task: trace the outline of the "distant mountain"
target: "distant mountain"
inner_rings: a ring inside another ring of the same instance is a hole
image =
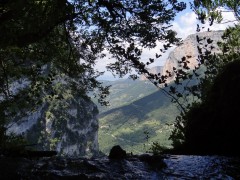
[[[148,81],[144,81],[128,79],[119,79],[121,80],[111,81],[102,81],[103,85],[107,86],[111,84],[110,93],[107,99],[109,102],[110,106],[102,106],[98,104],[96,99],[92,99],[98,106],[98,107],[100,114],[109,110],[126,105],[127,105],[132,102],[142,98],[158,90],[158,88]]]
[[[171,72],[173,71],[173,67],[179,67],[179,65],[178,61],[181,61],[182,57],[186,56],[190,57],[186,60],[190,61],[188,65],[190,69],[194,69],[194,67],[198,65],[198,50],[197,46],[199,45],[197,41],[197,35],[200,40],[200,43],[204,45],[209,43],[206,42],[209,38],[213,41],[211,45],[215,48],[211,50],[213,51],[211,52],[218,52],[220,51],[217,45],[217,42],[220,41],[224,31],[218,31],[202,32],[190,35],[183,41],[181,45],[177,47],[171,52],[170,53],[162,69],[163,74],[167,71]],[[173,81],[174,76],[169,80],[169,81]]]
[[[163,66],[157,66],[150,68],[148,71],[151,73],[156,74],[161,73],[162,75],[163,70]],[[148,79],[143,75],[142,74],[139,78],[139,80],[142,80],[147,81]]]
[[[103,82],[108,85],[112,84],[111,92],[109,99],[111,106],[107,107],[102,107],[98,106],[100,111],[99,118],[99,147],[103,152],[108,153],[110,148],[114,145],[118,144],[128,151],[136,153],[143,152],[149,149],[150,145],[153,141],[157,141],[164,146],[170,146],[171,143],[168,139],[173,127],[166,124],[174,121],[179,112],[174,104],[170,102],[170,99],[161,91],[157,90],[155,86],[150,83],[143,75],[138,80],[134,81],[130,80],[120,80],[112,82]],[[184,40],[182,44],[174,49],[170,54],[163,67],[159,66],[151,68],[149,72],[165,74],[163,73],[167,71],[172,71],[173,67],[179,67],[178,61],[180,61],[183,56],[192,56],[188,59],[190,68],[194,68],[198,63],[197,58],[198,54],[197,41],[196,35],[200,38],[202,43],[206,42],[208,38],[213,40],[213,46],[215,46],[214,52],[218,52],[217,42],[220,41],[223,31],[213,31],[211,32],[204,32],[190,35]],[[171,82],[173,78],[168,81]]]
[[[188,66],[192,69],[196,66],[197,66],[199,62],[197,61],[198,57],[198,50],[197,45],[198,47],[197,37],[197,35],[201,42],[201,44],[208,44],[207,41],[209,38],[213,41],[211,45],[215,48],[211,50],[213,51],[211,52],[218,52],[220,51],[217,45],[217,42],[220,41],[224,31],[220,30],[219,31],[201,32],[194,34],[189,35],[185,40],[183,40],[182,44],[177,47],[171,52],[170,53],[164,65],[165,66],[156,66],[149,69],[149,73],[150,72],[154,74],[159,74],[157,73],[165,74],[166,71],[172,72],[173,71],[173,67],[179,67],[179,63],[177,62],[181,61],[181,58],[185,56],[189,56],[188,60],[189,62]],[[143,75],[141,75],[139,79],[142,80],[147,80],[147,78]],[[168,80],[168,82],[172,81],[174,77],[173,75],[172,78]]]

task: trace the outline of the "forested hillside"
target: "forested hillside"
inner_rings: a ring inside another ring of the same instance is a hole
[[[100,149],[107,154],[113,145],[118,144],[128,151],[136,153],[144,152],[149,149],[150,145],[153,141],[161,142],[162,145],[167,146],[171,144],[168,138],[170,134],[171,126],[165,124],[173,122],[177,114],[177,109],[175,105],[171,103],[169,98],[160,91],[156,91],[156,87],[146,81],[138,81],[123,80],[114,82],[114,93],[109,98],[114,104],[115,108],[100,113],[99,118],[99,143]],[[130,101],[126,101],[129,97]]]
[[[182,84],[175,85],[172,77],[166,82],[171,83],[162,90],[149,81],[145,78],[140,77],[140,79],[134,81],[129,79],[125,79],[114,81],[104,81],[102,85],[111,85],[110,90],[110,95],[108,96],[109,106],[105,107],[100,105],[98,107],[100,111],[99,118],[99,140],[100,150],[107,153],[112,146],[118,144],[120,145],[130,152],[139,153],[146,152],[151,146],[152,142],[157,142],[162,146],[171,147],[172,142],[168,139],[173,129],[173,123],[180,112],[176,104],[171,102],[172,97],[165,93],[170,91],[170,86],[183,95],[183,92],[188,93],[184,89],[184,87],[195,85],[197,80],[191,79],[183,80]],[[197,58],[198,54],[197,43],[197,36],[205,42],[209,38],[213,39],[212,45],[217,47],[217,42],[221,40],[222,31],[213,31],[211,32],[206,32],[189,35],[180,46],[176,47],[169,55],[164,66],[160,68],[154,68],[149,72],[154,71],[154,75],[159,73],[163,74],[167,71],[172,71],[173,67],[178,67],[183,56],[192,56],[187,60],[189,61],[190,71],[191,71],[198,65]],[[193,103],[190,96],[187,101],[178,96],[180,104]],[[203,67],[197,70],[199,74],[203,74],[205,68]],[[211,51],[216,52],[220,50],[216,48]],[[160,70],[157,73],[156,70]]]

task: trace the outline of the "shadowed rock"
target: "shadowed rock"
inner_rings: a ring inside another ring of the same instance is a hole
[[[166,167],[166,165],[163,160],[163,156],[159,155],[158,155],[143,154],[139,156],[139,160],[148,164],[150,167],[158,169],[162,169],[162,168]]]
[[[57,151],[27,151],[27,156],[31,158],[37,157],[35,158],[42,157],[51,157],[57,155]]]
[[[55,156],[57,155],[57,151],[43,151],[27,150],[19,148],[7,148],[5,149],[0,149],[0,155],[8,157],[18,157],[33,158],[50,157]]]
[[[123,159],[127,157],[127,155],[126,151],[122,149],[119,145],[115,145],[117,146],[113,146],[111,150],[110,149],[109,158],[112,159]]]

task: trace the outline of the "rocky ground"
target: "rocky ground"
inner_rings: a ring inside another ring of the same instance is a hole
[[[153,156],[147,154],[139,156],[130,156],[123,159],[111,159],[106,156],[106,157],[93,158],[89,159],[83,158],[76,158],[50,157],[30,159],[29,158],[3,157],[5,156],[0,157],[0,175],[1,179],[70,179],[126,179],[156,179],[152,177],[158,176],[157,172],[164,167],[165,167],[165,163],[162,161],[162,157],[158,156],[153,157]]]

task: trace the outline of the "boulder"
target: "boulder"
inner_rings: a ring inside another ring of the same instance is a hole
[[[127,155],[126,151],[122,149],[119,145],[116,145],[115,147],[114,145],[110,151],[109,155],[109,159],[123,159],[127,157]]]

